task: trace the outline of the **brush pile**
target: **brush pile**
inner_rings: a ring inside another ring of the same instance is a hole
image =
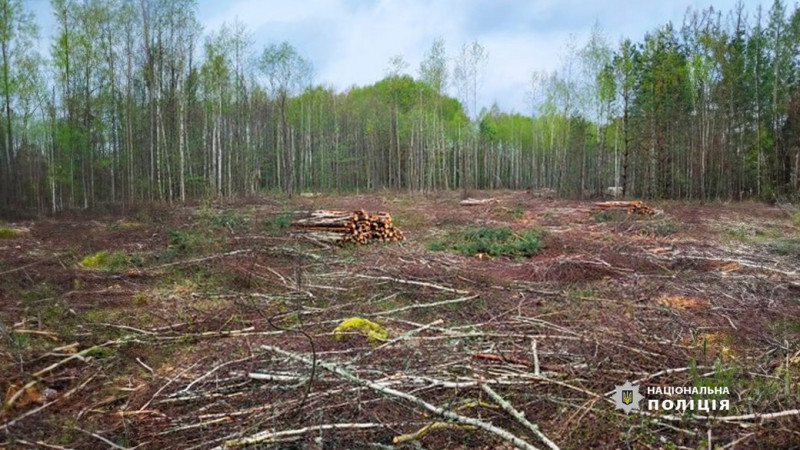
[[[292,227],[310,239],[327,244],[343,245],[350,242],[357,244],[367,244],[374,241],[385,242],[401,241],[405,239],[402,231],[393,226],[390,214],[386,212],[382,212],[372,215],[363,210],[349,212],[325,210],[312,211],[309,216],[292,222]]]

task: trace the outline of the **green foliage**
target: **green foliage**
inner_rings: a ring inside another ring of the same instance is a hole
[[[141,264],[141,259],[134,261],[128,253],[123,251],[115,251],[111,252],[103,250],[92,255],[88,255],[82,259],[79,265],[84,268],[105,270],[110,271],[121,271],[134,264],[134,262]]]
[[[496,228],[481,226],[479,227],[468,227],[460,231],[451,233],[443,240],[430,243],[426,247],[432,251],[452,250],[467,256],[471,256],[480,253],[496,256],[527,257],[534,255],[539,250],[541,235],[541,231],[537,229],[528,229],[517,232],[513,232],[510,227],[500,227]]]
[[[337,339],[341,339],[344,333],[355,332],[359,332],[366,336],[369,342],[374,342],[386,340],[388,337],[388,331],[382,326],[370,320],[360,317],[352,317],[342,321],[333,331]]]

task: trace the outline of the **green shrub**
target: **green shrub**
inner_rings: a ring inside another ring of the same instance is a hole
[[[426,247],[432,251],[441,251],[450,249],[462,254],[469,256],[482,253],[492,256],[513,256],[524,257],[531,256],[537,252],[540,245],[541,231],[537,229],[529,229],[514,233],[510,227],[499,227],[495,228],[483,226],[479,227],[469,227],[458,232],[451,233],[443,240],[430,243]]]

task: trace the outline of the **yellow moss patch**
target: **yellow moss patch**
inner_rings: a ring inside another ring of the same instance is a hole
[[[333,331],[337,338],[340,339],[344,333],[353,332],[359,332],[365,335],[370,343],[381,340],[386,340],[388,336],[388,331],[380,325],[367,319],[359,317],[353,317],[344,320]]]

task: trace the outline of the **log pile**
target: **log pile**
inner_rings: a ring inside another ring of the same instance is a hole
[[[374,241],[385,242],[401,241],[405,239],[402,231],[393,226],[390,214],[382,211],[370,216],[364,209],[351,212],[324,210],[312,211],[309,216],[292,222],[292,227],[313,240],[329,244],[342,245],[349,242],[357,244],[367,244]]]
[[[494,204],[498,202],[495,198],[482,199],[466,198],[468,199],[461,200],[460,203],[461,206],[476,206]]]
[[[654,209],[643,202],[638,200],[636,201],[612,201],[595,203],[595,207],[602,209],[625,209],[628,215],[634,214],[646,216],[650,216],[654,215],[656,211]]]

